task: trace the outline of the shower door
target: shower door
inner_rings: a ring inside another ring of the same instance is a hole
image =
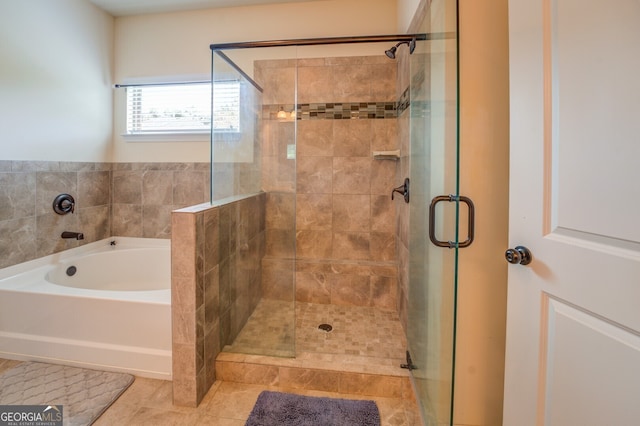
[[[458,238],[458,201],[449,194],[458,195],[458,101],[457,78],[457,5],[455,0],[434,0],[426,12],[420,31],[433,35],[432,40],[419,41],[415,53],[410,56],[410,109],[409,113],[410,143],[409,175],[411,182],[411,199],[409,205],[409,231],[407,236],[409,253],[407,309],[408,363],[424,423],[437,425],[452,424],[455,340],[457,242]],[[434,241],[453,246],[443,248],[430,242],[430,232]],[[445,196],[430,209],[431,201],[439,196]]]

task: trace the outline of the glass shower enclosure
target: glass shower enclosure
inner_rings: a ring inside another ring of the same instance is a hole
[[[395,312],[406,335],[406,347],[400,349],[402,366],[408,368],[425,424],[452,424],[453,404],[458,233],[458,120],[456,0],[434,0],[420,21],[416,34],[218,44],[212,46],[212,79],[211,202],[223,206],[220,223],[229,223],[235,235],[221,235],[221,256],[227,256],[220,274],[220,319],[223,351],[295,358],[300,352],[296,344],[296,305],[305,302],[336,304],[360,304]],[[391,199],[391,191],[409,177],[411,200]],[[393,270],[394,276],[385,277],[338,274],[355,270]],[[261,325],[260,332],[242,330],[249,318]],[[374,157],[374,150],[384,150],[387,162]],[[343,220],[356,210],[364,212],[355,220]],[[397,43],[394,59],[384,51]],[[449,203],[431,201],[445,195]],[[446,242],[445,249],[429,241]]]

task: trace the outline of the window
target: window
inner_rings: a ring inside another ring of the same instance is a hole
[[[183,83],[167,84],[131,85],[126,87],[127,116],[126,135],[205,133],[211,132],[211,83],[204,83]],[[214,116],[213,131],[217,132],[240,133],[240,84],[236,81],[214,82]]]

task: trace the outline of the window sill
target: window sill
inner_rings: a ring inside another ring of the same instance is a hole
[[[210,132],[202,133],[191,133],[160,133],[152,134],[154,133],[140,134],[128,134],[122,135],[122,139],[126,142],[130,142],[134,143],[139,142],[210,142]]]

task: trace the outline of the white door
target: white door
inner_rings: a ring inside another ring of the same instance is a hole
[[[511,131],[510,196],[510,244],[526,246],[534,256],[530,265],[509,265],[504,425],[618,426],[640,424],[640,0],[509,0]]]

